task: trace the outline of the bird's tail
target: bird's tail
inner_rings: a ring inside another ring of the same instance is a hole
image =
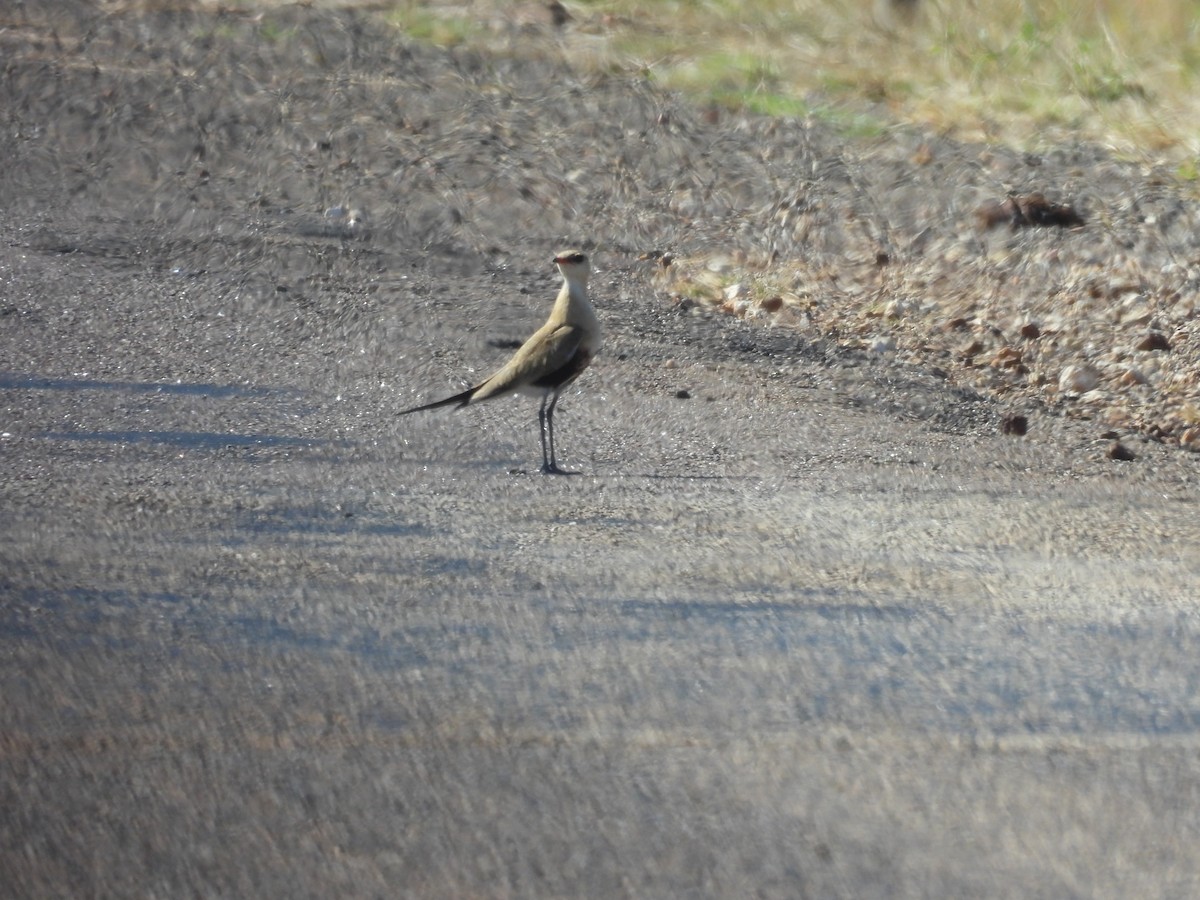
[[[479,386],[477,385],[457,394],[437,401],[400,411],[397,415],[401,415],[448,406],[455,405],[460,408],[467,405],[470,401],[474,393],[478,390]]]

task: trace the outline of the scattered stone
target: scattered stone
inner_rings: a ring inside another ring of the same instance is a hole
[[[1151,331],[1138,343],[1136,349],[1143,352],[1158,351],[1167,351],[1171,350],[1171,346],[1166,336],[1159,332]]]
[[[562,29],[574,19],[560,0],[551,0],[551,2],[518,3],[507,11],[506,22],[529,34],[535,34],[551,26],[557,29]],[[498,21],[494,24],[498,27],[500,23]]]
[[[547,5],[547,10],[551,19],[552,24],[556,27],[561,28],[571,21],[573,17],[563,4],[557,0],[552,0]]]
[[[1059,379],[1059,390],[1068,393],[1083,394],[1095,389],[1099,383],[1099,376],[1095,371],[1086,366],[1074,365],[1068,365],[1061,371]]]
[[[1118,461],[1132,461],[1136,459],[1136,454],[1118,440],[1111,444],[1106,452],[1107,458]]]
[[[690,399],[690,392],[685,389],[680,389],[676,391],[675,396],[676,399]]]
[[[1003,201],[986,201],[975,210],[975,219],[980,230],[988,230],[1006,224],[1013,230],[1024,227],[1078,227],[1086,224],[1081,216],[1071,205],[1051,203],[1040,192],[1022,196],[1011,194]]]
[[[968,359],[977,355],[984,349],[983,343],[979,340],[975,340],[963,347],[959,351],[959,356]]]
[[[1200,425],[1200,410],[1193,419],[1186,410],[1200,385],[1200,355],[1185,351],[1195,346],[1200,297],[1191,287],[1200,276],[1200,262],[1176,262],[1157,268],[1145,264],[1134,233],[1118,239],[1114,231],[1097,232],[1086,240],[1005,239],[976,242],[942,235],[934,225],[895,243],[896,251],[872,232],[844,251],[849,266],[778,250],[749,251],[726,245],[714,255],[679,256],[669,269],[654,269],[657,288],[669,295],[692,297],[692,315],[720,314],[802,329],[813,339],[828,341],[878,360],[898,356],[929,371],[940,368],[956,384],[999,397],[1011,409],[1039,402],[1064,403],[1067,416],[1118,430],[1123,440],[1151,438],[1151,422],[1169,430],[1168,444],[1179,447],[1182,430]],[[984,223],[1014,228],[1079,226],[1084,218],[1069,204],[1049,202],[1045,195],[1020,192],[983,208]],[[799,192],[762,208],[784,244],[815,241],[827,200]],[[1133,210],[1111,209],[1115,221],[1134,229]]]
[[[1017,414],[1008,414],[1003,417],[1001,421],[1001,432],[1006,435],[1023,436],[1027,434],[1028,428],[1028,421],[1026,416]]]
[[[1121,376],[1120,379],[1121,383],[1128,386],[1149,384],[1149,378],[1139,369],[1130,366]]]
[[[1036,226],[1082,227],[1085,223],[1081,215],[1070,205],[1050,203],[1041,193],[1035,193],[1018,199],[1018,205],[1025,219],[1025,224]]]
[[[640,254],[638,258],[641,261],[655,261],[660,267],[665,268],[669,267],[674,260],[674,256],[669,251],[655,250],[650,250]]]
[[[1113,285],[1104,290],[1096,288],[1099,292],[1098,296],[1117,297],[1122,291],[1122,287],[1128,287],[1129,295],[1122,302],[1116,313],[1117,318],[1120,323],[1133,326],[1144,325],[1148,324],[1153,318],[1154,310],[1136,286],[1127,286]]]
[[[1002,347],[996,351],[990,363],[993,367],[1005,369],[1024,369],[1023,360],[1021,351],[1011,347]]]

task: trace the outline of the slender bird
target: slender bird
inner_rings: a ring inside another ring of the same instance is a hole
[[[553,419],[556,406],[562,391],[586,369],[601,343],[601,332],[594,310],[587,296],[587,286],[590,269],[587,255],[577,250],[559,252],[554,260],[564,280],[548,319],[514,354],[504,366],[477,385],[450,397],[402,411],[400,415],[447,406],[463,407],[476,402],[500,397],[513,392],[540,394],[539,423],[543,459],[541,471],[546,474],[572,474],[558,467],[555,450]]]

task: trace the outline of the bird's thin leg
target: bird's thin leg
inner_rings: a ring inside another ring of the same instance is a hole
[[[553,472],[554,468],[551,463],[551,451],[547,451],[546,446],[546,401],[550,400],[550,391],[546,391],[541,397],[541,405],[538,409],[538,433],[541,438],[541,468],[542,472]]]
[[[560,392],[556,390],[552,392],[547,411],[547,427],[549,443],[550,463],[550,470],[556,472],[560,471],[557,464],[554,437],[554,432],[553,419],[556,406],[559,398]]]
[[[559,390],[548,390],[544,396],[539,413],[539,422],[541,429],[543,456],[542,472],[546,474],[567,475],[576,473],[566,471],[558,467],[554,442],[553,417],[560,392]]]

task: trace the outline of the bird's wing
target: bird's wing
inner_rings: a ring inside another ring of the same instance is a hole
[[[484,382],[472,395],[471,400],[476,401],[498,396],[540,382],[567,368],[579,352],[584,336],[583,329],[567,324],[560,324],[542,328],[522,345],[507,364]]]

